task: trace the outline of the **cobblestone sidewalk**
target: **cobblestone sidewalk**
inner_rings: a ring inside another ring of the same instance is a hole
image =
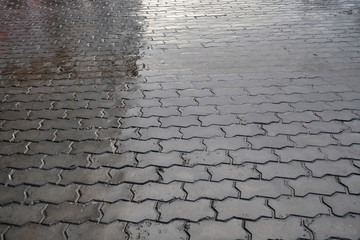
[[[208,0],[173,1],[155,0],[64,0],[0,0],[0,235],[2,240],[23,239],[107,239],[253,239],[360,239],[360,26],[360,5],[359,1],[283,0],[220,1]]]

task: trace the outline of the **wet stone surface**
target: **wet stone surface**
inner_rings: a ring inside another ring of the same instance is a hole
[[[0,0],[0,239],[184,239],[360,239],[359,181],[360,177],[360,68],[360,3],[356,1],[281,0],[176,1],[154,0],[117,0],[95,1],[69,0]]]

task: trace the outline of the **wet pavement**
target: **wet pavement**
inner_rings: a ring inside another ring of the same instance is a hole
[[[2,240],[17,239],[293,239],[360,239],[360,40],[360,3],[356,1],[285,0],[219,1],[88,0],[58,1],[33,0],[21,1],[0,0],[0,235]]]

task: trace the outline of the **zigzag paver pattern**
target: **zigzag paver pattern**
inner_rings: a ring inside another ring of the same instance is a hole
[[[360,123],[360,95],[359,72],[360,54],[359,30],[360,4],[356,1],[270,1],[260,0],[196,1],[131,0],[83,1],[58,0],[20,1],[0,0],[0,239],[254,239],[325,239],[329,238],[358,239],[360,235]]]

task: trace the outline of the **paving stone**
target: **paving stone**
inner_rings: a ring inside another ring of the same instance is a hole
[[[326,155],[329,160],[338,160],[342,158],[356,159],[360,159],[359,157],[360,151],[360,147],[356,145],[355,145],[347,147],[348,146],[329,146],[322,148],[320,148],[321,152],[322,152]]]
[[[243,124],[235,124],[231,125],[222,127],[223,131],[224,129],[225,135],[226,137],[243,136],[250,136],[261,135],[265,134],[265,131],[261,129],[259,125],[253,124],[241,125]]]
[[[333,216],[327,216],[323,215],[311,221],[307,224],[308,228],[313,232],[315,239],[329,239],[333,238],[344,239],[355,239],[359,237],[360,231],[360,221],[359,216],[353,215],[346,216],[341,218]]]
[[[191,97],[187,97],[185,98],[166,98],[160,99],[160,101],[163,107],[176,106],[180,107],[193,106],[197,106],[198,104],[195,100],[195,99]]]
[[[101,215],[100,212],[100,204],[98,203],[81,204],[67,203],[63,203],[59,205],[48,205],[45,210],[46,217],[43,221],[44,224],[54,224],[60,221],[68,223],[77,224],[81,224],[89,220],[96,221],[100,220]]]
[[[198,116],[204,116],[212,114],[218,114],[218,112],[214,106],[189,106],[185,107],[180,107],[179,110],[181,112],[181,116],[183,116],[184,117],[193,115]]]
[[[250,221],[246,222],[246,227],[252,235],[253,239],[263,240],[268,239],[310,239],[310,235],[303,226],[301,218],[290,217],[284,220],[276,219],[261,219],[255,222]],[[288,230],[291,229],[291,231]]]
[[[44,130],[46,131],[40,130],[30,130],[28,131],[21,131],[16,134],[15,142],[28,141],[36,142],[43,141],[53,141],[55,138],[55,130]]]
[[[219,137],[212,137],[214,138],[204,140],[204,144],[206,145],[207,149],[207,151],[214,151],[219,149],[228,150],[235,150],[243,148],[247,148],[248,144],[245,142],[245,138],[243,137],[235,137],[231,138]]]
[[[259,174],[254,168],[253,164],[233,165],[223,164],[221,164],[215,167],[210,167],[208,168],[211,175],[211,181],[220,181],[224,179],[226,179],[238,181],[243,181],[249,179],[255,179],[259,178]]]
[[[47,183],[51,183],[56,184],[60,179],[59,175],[60,171],[59,169],[47,170],[38,169],[34,168],[29,168],[31,169],[20,170],[16,170],[12,175],[12,180],[9,184],[13,186],[19,185],[22,184],[26,184],[40,186]]]
[[[112,118],[108,119],[104,118],[95,118],[91,119],[82,119],[80,125],[81,123],[81,129],[96,128],[110,128],[110,127],[114,128],[119,127],[120,123],[119,125],[118,119]],[[72,120],[66,120],[69,121],[74,121],[74,123],[76,119]],[[54,121],[55,122],[54,125],[56,125],[56,122]],[[67,129],[66,127],[62,129]],[[46,124],[46,119],[45,122]]]
[[[31,187],[26,191],[28,198],[27,196],[26,202],[29,204],[36,204],[40,202],[47,203],[58,204],[67,201],[75,202],[78,196],[76,191],[79,187],[75,185],[63,186],[65,187],[55,185],[47,184],[46,185],[39,187]]]
[[[76,129],[73,129],[69,130],[61,130],[56,132],[56,141],[62,141],[67,140],[76,141],[93,140],[97,138],[96,132],[93,128],[93,130],[83,130],[85,129],[80,130]],[[54,139],[54,135],[52,135],[52,139]],[[50,134],[49,139],[51,136]]]
[[[321,177],[327,175],[343,176],[347,176],[351,174],[352,173],[359,173],[360,169],[355,168],[357,167],[352,166],[350,161],[343,159],[345,160],[333,161],[325,161],[319,160],[311,163],[307,163],[305,164],[307,168],[311,171],[313,176],[316,177]]]
[[[61,180],[59,184],[66,185],[74,183],[83,184],[90,184],[88,185],[94,184],[99,182],[106,183],[110,181],[110,176],[108,175],[109,171],[109,169],[103,168],[97,169],[77,168],[78,169],[66,170],[62,171],[61,174]]]
[[[52,103],[52,109],[69,109],[73,110],[78,109],[83,109],[87,107],[88,103],[88,101],[80,101],[67,100],[63,101],[56,101]],[[41,110],[41,107],[40,109],[37,110]]]
[[[205,146],[199,138],[196,138],[188,140],[178,139],[173,139],[160,141],[160,144],[162,148],[162,151],[160,152],[170,152],[174,151],[187,152],[191,152],[197,150],[204,150],[205,148]]]
[[[342,123],[351,129],[353,133],[354,132],[360,132],[360,120],[353,120],[355,121],[346,122]]]
[[[43,110],[31,111],[31,113],[27,119],[33,120],[40,119],[46,119],[50,120],[61,119],[65,118],[67,114],[67,110],[63,109],[59,109],[61,110]]]
[[[281,118],[283,123],[300,122],[304,122],[308,123],[309,122],[316,121],[320,120],[320,118],[310,111],[306,111],[304,112],[292,112],[280,113],[278,114],[279,118]]]
[[[295,145],[300,148],[302,148],[308,146],[327,146],[333,144],[337,144],[336,140],[333,138],[332,138],[330,134],[326,134],[325,133],[321,134],[314,135],[306,134],[302,134],[295,136],[291,136],[290,139],[295,142]]]
[[[25,192],[26,186],[10,187],[0,185],[0,205],[4,205],[15,202],[18,203],[23,203],[25,199]]]
[[[289,180],[288,185],[292,187],[295,191],[295,196],[305,196],[308,194],[331,195],[335,193],[336,192],[340,192],[345,193],[345,188],[337,182],[335,177],[331,176],[326,176],[322,178],[300,177],[299,179],[293,180]]]
[[[0,172],[0,183],[4,185],[9,181],[11,180],[11,175],[13,174],[13,170],[11,169],[1,169]]]
[[[137,154],[138,165],[136,166],[140,167],[144,167],[152,165],[156,166],[167,167],[174,165],[182,165],[184,161],[181,157],[179,153],[175,152],[167,153],[162,153],[148,152],[150,153],[141,154]]]
[[[247,235],[246,231],[242,228],[243,220],[233,219],[232,220],[225,222],[206,220],[202,221],[198,223],[188,223],[188,231],[191,237],[195,239],[213,240],[230,239],[247,239]]]
[[[345,132],[338,134],[334,134],[333,137],[339,140],[341,145],[346,145],[346,146],[354,144],[360,144],[360,133]]]
[[[330,110],[326,111],[323,111],[315,113],[324,121],[335,121],[333,120],[342,121],[349,121],[354,119],[358,119],[359,117],[351,111],[349,110],[337,111]]]
[[[130,240],[139,239],[144,239],[155,240],[163,238],[166,239],[186,239],[186,235],[184,231],[183,232],[183,227],[184,223],[180,221],[175,221],[168,224],[156,223],[158,222],[145,221],[144,223],[138,224],[130,224],[128,230],[128,231],[130,235]]]
[[[234,183],[231,181],[225,181],[227,180],[220,182],[219,183],[207,181],[200,181],[193,183],[185,183],[184,188],[187,193],[187,200],[194,201],[202,198],[222,200],[228,197],[232,197],[236,198],[238,196],[238,192],[234,187]]]
[[[22,130],[37,129],[41,126],[40,125],[41,120],[16,120],[14,121],[5,121],[2,125],[2,127],[0,123],[0,127],[3,131],[8,130]],[[45,120],[44,123],[45,125]],[[48,121],[50,121],[49,119]]]
[[[293,216],[314,217],[320,214],[329,214],[329,210],[327,206],[322,203],[320,197],[315,195],[309,195],[305,197],[281,197],[277,199],[271,199],[268,204],[271,208],[275,210],[275,217],[280,219],[285,218],[289,216]]]
[[[160,171],[160,174],[164,183],[169,183],[174,181],[189,182],[194,182],[200,180],[207,180],[209,179],[209,175],[206,171],[206,167],[199,165],[198,165],[194,167],[188,167],[174,166],[169,168],[165,168]]]
[[[154,107],[152,108],[144,108],[142,111],[142,117],[151,117],[155,116],[160,117],[177,116],[181,115],[180,114],[177,107]]]
[[[26,151],[26,147],[28,143],[24,142],[19,143],[7,142],[0,142],[0,154],[5,155],[9,155],[17,153],[23,153]]]
[[[275,178],[284,178],[295,179],[299,177],[300,176],[308,176],[309,174],[305,168],[303,168],[299,162],[281,163],[275,163],[271,162],[264,165],[258,165],[257,168],[262,174],[262,178],[268,180]]]
[[[135,117],[131,118],[126,118],[120,119],[121,124],[121,128],[138,127],[143,128],[154,127],[158,127],[160,126],[160,122],[157,120],[160,118],[156,117],[143,118],[141,117]]]
[[[188,166],[194,166],[198,164],[207,165],[217,165],[221,163],[230,163],[231,159],[227,156],[225,151],[222,150],[218,150],[213,152],[201,151],[195,151],[191,153],[184,153],[182,156],[185,161],[184,164]]]
[[[141,136],[140,139],[145,140],[152,139],[152,138],[165,140],[173,138],[181,138],[182,134],[180,132],[178,127],[170,127],[168,128],[153,128],[141,129],[139,132]]]
[[[158,99],[134,99],[130,100],[124,100],[124,104],[125,104],[123,107],[131,108],[136,107],[160,107],[160,103]]]
[[[185,193],[182,189],[181,187],[182,183],[174,182],[167,184],[153,183],[149,183],[142,185],[134,185],[132,188],[133,193],[134,191],[134,196],[133,201],[138,202],[142,202],[142,201],[150,199],[160,201],[169,201],[175,199],[184,199],[185,197]]]
[[[97,132],[99,140],[100,139],[110,139],[123,140],[132,139],[130,138],[136,139],[139,137],[136,131],[136,129],[123,129],[113,128],[109,128],[107,129],[101,129]]]
[[[188,116],[184,117],[174,116],[169,116],[171,117],[160,118],[159,120],[161,123],[161,127],[168,127],[173,126],[180,127],[199,126],[200,124],[200,122],[196,116]]]
[[[318,159],[325,159],[325,155],[318,150],[320,149],[313,147],[307,147],[305,148],[286,148],[278,150],[275,150],[275,154],[279,156],[280,158],[280,162],[284,162],[299,161],[305,161],[310,162],[314,161]]]
[[[211,96],[213,97],[208,97],[196,98],[197,103],[198,101],[199,106],[213,105],[217,105],[219,106],[223,105],[234,104],[234,101],[230,98],[232,97],[226,96]]]
[[[359,100],[356,100],[352,101],[337,101],[329,102],[328,105],[332,108],[330,109],[336,111],[349,110],[358,110],[359,108],[360,101]]]
[[[38,168],[42,165],[42,161],[41,160],[43,156],[41,155],[36,155],[32,156],[20,154],[14,154],[16,155],[6,156],[1,156],[0,159],[0,169],[8,167],[9,168],[20,169],[24,169],[32,167],[37,168]]]
[[[114,117],[123,118],[129,118],[138,117],[142,116],[141,108],[139,107],[128,108],[122,107],[118,107],[116,108],[105,110],[103,110],[102,113],[105,113],[105,117],[110,118],[116,118]]]
[[[178,200],[167,203],[163,203],[159,205],[158,209],[160,213],[160,222],[169,222],[174,219],[181,219],[193,221],[198,221],[202,219],[210,218],[214,218],[215,212],[211,208],[210,204],[210,200],[203,199],[195,202],[182,201]]]
[[[36,222],[38,223],[43,218],[42,211],[45,208],[46,204],[27,205],[11,204],[4,206],[0,207],[0,221],[5,224],[16,225],[23,225],[30,222]]]
[[[328,204],[331,208],[333,213],[337,216],[343,216],[347,214],[348,213],[353,213],[357,214],[360,213],[359,202],[360,204],[360,196],[354,195],[341,194],[337,194],[330,197],[324,197],[324,202]]]
[[[7,120],[11,121],[16,120],[23,120],[27,119],[28,115],[28,111],[2,111],[1,114],[0,119],[3,120]],[[30,118],[33,119],[37,119],[35,118]]]
[[[32,223],[19,227],[13,227],[7,230],[5,234],[6,239],[21,239],[25,240],[40,239],[38,238],[44,239],[63,240],[64,238],[63,231],[65,230],[66,226],[65,224],[61,223],[51,226],[46,226],[38,224]]]
[[[129,167],[125,167],[127,168],[119,169],[113,169],[108,173],[112,176],[110,183],[113,184],[119,184],[124,182],[135,183],[145,183],[149,181],[157,181],[159,180],[159,176],[155,167],[137,168]]]
[[[214,207],[218,214],[216,219],[223,220],[227,220],[233,218],[239,218],[244,219],[255,220],[261,217],[271,217],[271,210],[265,204],[265,199],[256,198],[252,200],[228,199],[221,201],[214,201]]]
[[[106,223],[110,223],[116,220],[126,221],[133,222],[139,222],[145,220],[156,220],[157,216],[157,212],[155,210],[155,202],[151,201],[147,201],[140,203],[128,202],[121,201],[112,204],[106,203],[102,206],[102,211],[104,214],[103,219],[102,217],[101,222]]]
[[[304,126],[310,131],[308,132],[312,134],[327,133],[339,133],[349,128],[341,122],[339,121],[332,121],[330,122],[317,122],[305,123]]]
[[[190,126],[192,127],[181,128],[180,131],[182,134],[182,138],[187,139],[194,138],[192,137],[204,138],[208,138],[222,136],[224,135],[223,131],[217,126],[202,127],[200,126]]]
[[[158,143],[158,140],[154,139],[151,139],[146,141],[140,140],[135,140],[131,139],[129,140],[123,141],[119,141],[116,143],[117,147],[117,149],[116,151],[120,153],[133,152],[140,153],[144,153],[152,151],[160,151],[160,147]]]
[[[144,94],[146,98],[173,98],[178,96],[177,92],[174,90],[154,90],[150,91],[144,91]]]
[[[229,114],[225,115],[211,115],[198,117],[201,123],[202,126],[219,125],[228,125],[232,124],[239,123],[239,119],[233,114]]]
[[[72,148],[71,154],[88,153],[93,153],[97,154],[109,152],[110,153],[114,153],[115,151],[114,141],[105,140],[101,141],[90,141],[80,142],[76,142],[71,146]]]
[[[253,150],[243,149],[239,149],[241,150],[233,151],[229,151],[229,154],[232,159],[234,164],[242,164],[247,162],[256,163],[266,163],[270,161],[277,161],[277,157],[274,155],[270,149]]]
[[[61,129],[61,130],[78,128],[80,126],[79,124],[79,120],[75,119],[58,119],[54,120],[45,120],[38,125],[38,128],[41,124],[41,128],[40,129],[46,130],[53,129]]]
[[[117,168],[121,168],[127,166],[135,166],[137,162],[136,163],[135,155],[136,154],[132,153],[114,154],[112,153],[103,153],[105,154],[96,155],[92,155],[91,158],[91,165],[89,165],[93,168],[106,167]]]
[[[236,182],[236,187],[241,193],[240,195],[242,199],[250,199],[258,196],[272,198],[276,198],[282,195],[291,195],[291,190],[287,187],[285,186],[284,181],[283,179],[274,179],[270,181],[254,180],[248,180],[244,182]]]
[[[263,125],[263,127],[266,131],[268,136],[276,136],[281,134],[288,135],[297,135],[301,133],[306,133],[308,132],[306,128],[304,128],[302,124],[297,122],[294,122],[289,124],[275,123],[267,125]]]
[[[320,112],[331,108],[327,103],[323,102],[313,102],[315,103],[307,102],[299,102],[297,103],[292,103],[290,104],[295,110],[297,112],[311,111]]]
[[[258,150],[264,148],[271,148],[280,149],[286,147],[292,147],[293,145],[294,144],[290,141],[289,141],[287,136],[285,135],[281,135],[273,137],[267,136],[254,136],[247,138],[247,140],[251,145],[252,149]]]
[[[114,186],[112,185],[98,184],[94,184],[96,185],[86,186],[81,186],[80,190],[81,196],[80,194],[79,202],[86,203],[91,201],[108,202],[114,202],[120,200],[131,200],[132,198],[132,194],[130,190],[131,186],[128,184],[122,184]]]
[[[360,185],[358,184],[360,180],[360,175],[352,175],[348,177],[344,177],[340,178],[340,182],[348,187],[350,193],[353,194],[360,194]]]
[[[17,133],[16,132],[12,130],[7,130],[9,131],[0,131],[0,141],[9,141],[13,138],[13,134]]]
[[[46,154],[53,155],[63,153],[69,153],[71,150],[71,142],[66,141],[64,142],[44,142],[38,143],[34,142],[30,143],[31,144],[26,147],[30,150],[26,151],[26,154]]]
[[[100,239],[119,240],[123,240],[128,239],[124,231],[126,223],[115,222],[108,224],[102,224],[90,222],[87,222],[80,225],[69,225],[66,231],[68,239],[71,240],[85,239],[92,240]]]
[[[90,163],[88,159],[89,159],[90,155],[86,154],[75,155],[63,154],[52,155],[47,155],[43,158],[44,164],[42,168],[47,169],[51,169],[56,167],[59,168],[69,169],[78,167],[79,166],[85,167],[89,165]]]
[[[209,89],[185,89],[187,90],[182,90],[178,91],[180,97],[202,97],[211,96],[213,95],[210,91]]]

